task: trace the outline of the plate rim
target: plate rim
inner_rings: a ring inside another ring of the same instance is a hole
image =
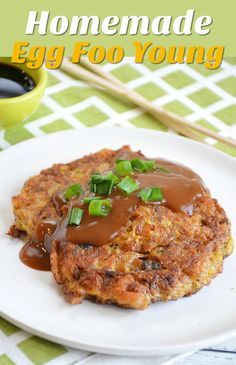
[[[215,336],[208,337],[208,339],[198,340],[193,343],[189,342],[184,345],[171,345],[161,346],[143,347],[137,346],[139,347],[130,346],[124,347],[116,346],[116,348],[107,344],[105,348],[104,345],[98,344],[95,345],[84,342],[77,342],[66,339],[62,339],[61,337],[56,337],[53,335],[43,331],[37,329],[31,326],[23,325],[18,320],[13,317],[4,314],[0,311],[1,317],[29,333],[43,338],[50,341],[66,346],[76,349],[90,352],[94,352],[102,354],[112,355],[139,356],[137,357],[148,356],[146,357],[156,356],[182,354],[182,353],[193,352],[203,348],[212,346],[230,339],[236,336],[236,329],[232,330],[226,331],[222,334]]]
[[[181,140],[188,144],[198,146],[212,152],[213,151],[220,156],[223,156],[232,162],[236,163],[236,158],[216,148],[212,145],[204,143],[200,141],[193,140],[187,137],[173,133],[157,130],[145,128],[133,127],[105,126],[97,126],[93,127],[84,127],[71,129],[67,130],[63,130],[47,134],[32,137],[26,140],[21,141],[4,149],[0,151],[0,158],[11,150],[20,148],[23,145],[32,144],[35,139],[49,139],[55,136],[59,136],[65,134],[69,135],[75,133],[79,133],[82,131],[86,131],[86,133],[95,130],[109,130],[107,131],[128,130],[142,131],[145,133],[155,134],[176,140]],[[123,143],[120,144],[123,145]]]

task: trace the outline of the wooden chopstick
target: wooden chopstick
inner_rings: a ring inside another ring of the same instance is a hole
[[[105,70],[103,69],[99,66],[88,61],[89,60],[85,57],[80,58],[80,63],[88,69],[89,69],[96,74],[121,87],[126,88],[126,85],[113,75]],[[168,118],[164,120],[164,118],[160,121],[168,127],[174,130],[178,133],[180,133],[190,138],[199,141],[203,142],[202,141],[197,134],[193,132],[190,128],[187,129],[177,124],[173,121],[169,119]],[[131,89],[129,89],[131,94],[132,93],[136,100],[140,97],[140,94]],[[155,110],[151,109],[151,111],[149,108],[148,112],[156,118],[158,117]],[[140,106],[137,102],[135,103],[139,106]],[[144,97],[143,100],[147,101]],[[147,110],[146,107],[145,110]]]
[[[102,78],[95,74],[90,72],[84,68],[78,65],[73,64],[66,59],[65,59],[61,67],[62,70],[76,77],[78,77],[88,82],[91,82],[108,90],[117,96],[118,95],[122,100],[127,99],[127,90],[123,84],[119,80],[112,84],[103,74],[103,78]],[[159,120],[168,127],[188,137],[198,141],[201,141],[199,137],[188,128],[183,127],[178,125],[167,118],[163,117]],[[141,96],[135,92],[134,99],[130,97],[132,95],[129,95],[128,99],[140,107],[140,103],[136,99]],[[147,109],[147,105],[142,107],[151,114],[157,119],[156,111],[152,109],[154,108]],[[106,73],[109,75],[109,79],[113,78],[113,75]],[[143,101],[147,102],[147,100],[143,98]],[[113,80],[114,82],[115,76]]]
[[[100,66],[96,65],[98,64],[93,64],[90,62],[89,62],[88,58],[84,57],[81,57],[80,62],[80,64],[84,66],[103,78],[104,78],[114,83],[123,87],[125,86],[123,82],[119,80],[119,79],[109,72],[105,70]]]
[[[229,146],[236,147],[236,141],[230,138],[224,137],[200,125],[190,123],[183,118],[152,103],[133,90],[129,88],[110,74],[97,65],[93,65],[83,59],[82,63],[95,72],[91,72],[79,65],[71,63],[68,59],[64,59],[61,69],[68,72],[74,76],[95,84],[108,90],[114,94],[131,101],[159,119],[162,123],[186,136],[196,140],[202,141],[193,131],[203,134],[216,140],[224,143]]]
[[[86,67],[87,68],[99,75],[99,76],[104,77],[112,82],[122,86],[126,87],[119,79],[99,66],[95,64],[90,63],[86,57],[82,57],[80,63]],[[183,120],[188,123],[189,127],[193,129],[197,130],[201,133],[207,135],[207,136],[222,142],[226,144],[231,146],[236,147],[236,141],[230,138],[227,138],[220,135],[204,127],[197,125],[196,129],[194,124],[193,126],[183,118],[180,117],[182,122],[182,120]],[[140,95],[137,93],[131,89],[131,92],[137,94],[135,95]],[[166,113],[169,114],[169,112],[165,110]],[[179,117],[176,114],[175,117]],[[202,142],[199,138],[197,139],[201,141]]]
[[[95,64],[90,63],[86,57],[82,57],[80,63],[92,71],[99,75],[99,76],[104,77],[112,82],[122,86],[126,87],[119,79],[99,66]],[[181,118],[181,122],[182,121],[184,120],[187,124],[188,122],[189,127],[196,130],[203,134],[207,135],[207,136],[222,142],[233,147],[236,147],[236,141],[230,138],[227,138],[220,135],[204,127],[197,125],[197,128],[195,128],[195,125],[192,125],[183,118],[180,117],[177,119]],[[137,94],[135,95],[140,95],[137,93],[131,89],[131,92]],[[165,110],[166,114],[170,114],[171,113]],[[196,140],[200,140],[202,143],[202,140],[196,138]],[[178,117],[176,114],[175,117]]]

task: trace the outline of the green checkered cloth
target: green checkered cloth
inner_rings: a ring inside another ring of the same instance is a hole
[[[154,65],[147,63],[140,65],[134,64],[133,59],[127,59],[122,64],[114,65],[106,64],[102,67],[109,71],[122,81],[152,102],[185,117],[190,123],[197,123],[217,132],[224,136],[236,137],[236,58],[229,58],[224,61],[220,69],[212,71],[205,69],[203,65]],[[44,99],[36,112],[26,121],[4,131],[0,131],[0,149],[4,149],[23,140],[66,129],[90,127],[114,126],[146,128],[167,131],[166,127],[136,106],[130,103],[120,101],[99,89],[90,86],[80,81],[72,78],[57,70],[49,73],[48,85]],[[47,364],[68,365],[76,362],[90,364],[96,364],[95,359],[90,360],[92,355],[83,351],[73,350],[26,333],[3,319],[0,319],[0,365],[33,365],[42,365]],[[208,142],[217,148],[236,157],[236,150],[208,138]],[[99,364],[99,355],[95,355]],[[159,360],[154,363],[160,364]]]

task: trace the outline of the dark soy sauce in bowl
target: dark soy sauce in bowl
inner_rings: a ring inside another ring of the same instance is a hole
[[[25,94],[29,92],[34,89],[35,85],[35,84],[32,78],[23,70],[19,68],[8,65],[1,63],[0,64],[0,99],[6,98],[10,98],[20,96]]]

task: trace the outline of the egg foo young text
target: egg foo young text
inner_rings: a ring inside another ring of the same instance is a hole
[[[133,55],[135,64],[147,61],[153,64],[160,64],[164,62],[171,64],[181,63],[192,64],[201,64],[207,69],[217,69],[222,63],[224,52],[224,46],[217,44],[202,46],[201,38],[210,34],[213,18],[209,15],[203,15],[197,16],[194,9],[187,9],[184,14],[174,17],[170,15],[158,15],[151,18],[145,15],[135,16],[137,15],[123,16],[109,15],[103,18],[93,15],[74,15],[69,18],[65,15],[54,16],[47,10],[39,12],[35,10],[29,12],[24,35],[31,36],[30,40],[16,42],[13,46],[12,63],[25,63],[29,69],[39,69],[44,63],[48,69],[56,69],[60,67],[65,55],[71,58],[73,63],[80,63],[81,57],[86,56],[91,63],[98,64],[104,61],[114,64],[120,63],[125,57]],[[176,35],[178,45],[168,45],[158,41],[162,37],[168,40],[170,35]],[[42,36],[46,44],[35,44],[33,35]],[[70,42],[70,55],[66,47],[67,36],[76,38],[74,44]],[[193,34],[198,36],[193,45],[189,45],[189,40],[185,46],[186,37],[190,38]],[[57,45],[47,41],[46,35],[56,36]],[[114,37],[114,44],[107,43],[107,36]],[[123,41],[125,36],[132,36],[125,45]],[[149,35],[153,38],[148,41],[148,37],[142,38]],[[99,38],[99,44],[96,43]]]
[[[170,64],[183,63],[190,64],[194,63],[199,64],[204,64],[205,69],[217,69],[222,63],[224,51],[224,47],[220,46],[211,46],[207,48],[202,46],[191,46],[187,47],[183,46],[172,46],[167,48],[162,46],[156,45],[151,42],[145,42],[133,41],[132,45],[134,49],[134,63],[142,63],[146,60],[153,64],[160,64],[165,61]],[[14,44],[11,62],[20,64],[25,63],[29,69],[39,69],[45,61],[45,66],[49,69],[56,69],[60,67],[62,63],[65,51],[65,46],[53,46],[49,47],[43,46],[30,46],[29,42],[24,41],[22,42],[17,42]],[[91,63],[98,64],[106,61],[109,63],[116,64],[121,62],[125,56],[125,50],[120,46],[115,46],[108,48],[98,45],[98,46],[90,44],[90,42],[76,42],[71,56],[72,63],[79,63],[82,56],[86,56]]]

